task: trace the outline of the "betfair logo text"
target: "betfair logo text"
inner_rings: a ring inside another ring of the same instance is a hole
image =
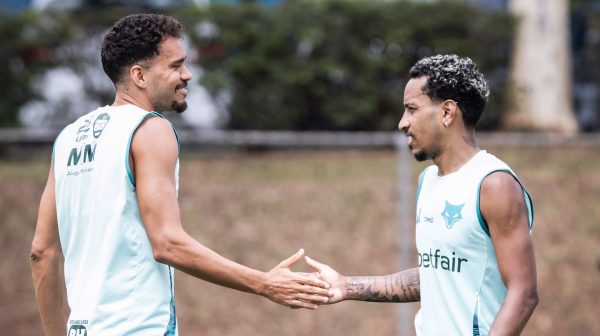
[[[436,269],[440,268],[447,271],[456,272],[461,272],[461,267],[463,264],[468,262],[468,259],[457,256],[453,251],[451,256],[442,255],[440,249],[436,249],[434,253],[430,248],[428,253],[418,253],[418,266],[425,268],[432,268]]]

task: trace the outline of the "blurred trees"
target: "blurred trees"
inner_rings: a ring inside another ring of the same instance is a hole
[[[264,7],[251,2],[235,5],[217,4],[207,7],[178,7],[170,12],[186,25],[186,33],[200,56],[195,60],[204,70],[199,79],[216,100],[222,102],[229,115],[225,127],[233,129],[320,130],[394,130],[402,112],[403,90],[409,67],[421,57],[438,53],[455,53],[472,58],[486,75],[492,87],[492,97],[479,129],[494,129],[508,103],[507,77],[514,22],[507,13],[483,10],[464,2],[450,1],[419,3],[408,1],[326,1],[290,0],[277,6]],[[0,55],[3,65],[0,76],[9,93],[0,103],[0,126],[15,125],[19,108],[34,94],[30,82],[57,60],[52,51],[55,46],[73,45],[91,25],[95,34],[125,14],[124,8],[103,7],[69,13],[69,21],[59,14],[48,12],[40,14],[26,13],[17,17],[2,17],[0,28],[3,43],[0,47]],[[77,70],[77,56],[70,54],[62,61]],[[94,92],[101,96],[107,93]]]
[[[33,84],[39,75],[57,63],[54,54],[54,48],[68,40],[70,29],[66,16],[58,14],[54,15],[47,15],[43,13],[27,12],[14,16],[0,10],[0,66],[0,80],[2,84],[2,97],[0,101],[0,127],[16,126],[18,122],[18,114],[20,109],[24,104],[35,96]]]
[[[394,130],[402,113],[403,90],[409,67],[421,57],[438,53],[455,53],[473,58],[492,83],[493,95],[480,128],[488,129],[496,127],[507,104],[506,83],[514,22],[508,14],[483,10],[460,2],[416,3],[412,2],[322,1],[297,0],[285,2],[282,6],[265,8],[252,4],[237,6],[215,5],[206,9],[187,10],[176,15],[185,22],[200,55],[199,62],[205,70],[202,82],[214,96],[227,92],[231,93],[228,128],[239,129],[348,130]]]

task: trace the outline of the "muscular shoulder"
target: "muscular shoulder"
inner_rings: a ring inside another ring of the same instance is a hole
[[[507,229],[513,227],[523,225],[527,228],[527,212],[522,187],[513,175],[505,171],[499,171],[491,174],[486,177],[483,182],[481,188],[480,208],[483,216],[491,231],[495,228],[503,228]]]
[[[481,194],[482,198],[498,199],[498,200],[510,198],[516,196],[520,199],[522,199],[522,189],[518,181],[512,174],[507,171],[497,171],[488,175],[483,181],[481,187]]]
[[[148,137],[150,138],[158,136],[173,136],[173,128],[171,124],[167,119],[160,117],[156,115],[148,115],[140,125],[136,131],[135,137]]]
[[[135,132],[132,140],[131,149],[132,154],[134,157],[147,154],[153,157],[178,157],[178,149],[177,140],[171,123],[166,119],[156,116],[149,116],[142,122]]]

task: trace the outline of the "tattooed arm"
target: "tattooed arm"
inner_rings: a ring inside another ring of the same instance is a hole
[[[306,257],[307,264],[316,270],[319,278],[330,284],[331,297],[328,303],[335,303],[344,300],[356,300],[374,302],[413,302],[420,301],[420,281],[418,268],[414,268],[388,275],[380,276],[360,276],[346,277],[340,274],[327,265],[318,262],[310,258]]]

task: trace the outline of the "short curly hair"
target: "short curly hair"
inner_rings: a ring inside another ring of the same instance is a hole
[[[159,44],[168,37],[181,38],[183,31],[183,25],[178,21],[172,17],[160,14],[134,14],[125,17],[116,22],[109,32],[105,35],[102,46],[101,55],[102,66],[105,72],[115,85],[122,81],[125,73],[129,67],[138,62],[148,61],[159,54]]]
[[[478,122],[486,106],[490,91],[483,75],[479,71],[475,63],[468,57],[461,58],[453,54],[448,55],[437,55],[424,58],[420,60],[409,70],[409,78],[418,78],[426,76],[427,80],[423,88],[423,92],[429,96],[435,102],[440,102],[449,99],[456,101],[462,112],[464,122],[467,127],[474,128]]]

